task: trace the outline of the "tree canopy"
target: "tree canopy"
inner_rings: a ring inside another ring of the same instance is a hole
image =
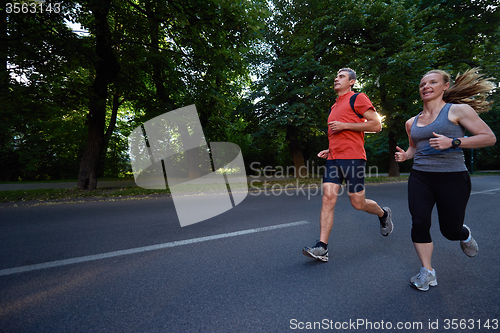
[[[409,168],[409,164],[398,165],[393,158],[395,146],[408,146],[403,122],[420,111],[418,83],[423,73],[434,68],[444,69],[455,75],[473,67],[479,67],[488,76],[500,78],[498,56],[500,45],[500,12],[498,0],[391,0],[383,1],[297,0],[281,1],[233,0],[197,0],[175,1],[138,0],[60,1],[58,9],[38,6],[33,12],[8,7],[0,8],[0,115],[3,120],[0,124],[1,181],[23,180],[78,179],[79,189],[94,189],[99,176],[117,177],[129,174],[127,137],[131,130],[153,117],[190,104],[196,104],[207,141],[229,141],[240,145],[247,166],[256,161],[262,166],[294,165],[298,169],[310,162],[319,164],[316,153],[326,147],[326,116],[336,97],[332,86],[337,70],[346,66],[355,69],[359,78],[355,89],[367,93],[384,120],[382,133],[365,135],[368,163],[394,176]],[[475,168],[500,168],[500,146],[467,153],[474,154]],[[495,90],[490,97],[495,103],[489,113],[481,116],[500,136],[498,94]],[[29,10],[37,1],[22,1]]]

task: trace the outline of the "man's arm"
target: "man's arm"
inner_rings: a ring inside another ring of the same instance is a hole
[[[329,122],[328,125],[332,131],[348,130],[352,131],[367,132],[373,132],[377,133],[381,131],[382,127],[381,122],[379,115],[372,109],[368,109],[363,115],[367,122],[355,123],[347,123],[336,121]]]

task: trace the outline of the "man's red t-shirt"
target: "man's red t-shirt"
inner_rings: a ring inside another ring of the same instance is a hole
[[[366,153],[364,147],[364,132],[344,130],[340,131],[333,131],[328,127],[329,150],[328,159],[362,159],[366,160]],[[349,101],[354,92],[351,91],[337,98],[335,104],[331,107],[331,111],[327,122],[338,121],[348,123],[357,123],[367,121],[363,118],[359,118],[350,106]],[[354,106],[355,110],[362,115],[368,110],[375,110],[371,102],[366,94],[360,93],[356,98]]]

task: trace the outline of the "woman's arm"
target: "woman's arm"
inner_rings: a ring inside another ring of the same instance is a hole
[[[409,141],[409,148],[405,151],[399,147],[396,147],[397,151],[398,150],[395,154],[395,159],[397,162],[401,162],[414,158],[416,147],[414,143],[411,138],[411,127],[415,119],[415,117],[410,118],[405,124],[405,126]]]
[[[460,147],[463,148],[473,149],[486,147],[494,145],[496,143],[496,139],[495,135],[488,125],[482,120],[473,108],[466,104],[455,104],[450,108],[449,115],[450,121],[461,125],[470,132],[473,136],[457,138],[461,141]],[[454,138],[450,138],[435,132],[436,137],[429,140],[431,147],[438,149],[446,149],[452,147],[452,142]]]

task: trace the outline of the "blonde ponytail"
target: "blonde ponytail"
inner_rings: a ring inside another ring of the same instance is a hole
[[[486,101],[487,93],[493,90],[496,86],[492,78],[484,78],[484,74],[479,74],[479,68],[472,68],[461,75],[458,74],[453,85],[444,92],[443,99],[446,103],[461,104],[468,104],[479,113],[486,112],[490,109],[492,102]]]

